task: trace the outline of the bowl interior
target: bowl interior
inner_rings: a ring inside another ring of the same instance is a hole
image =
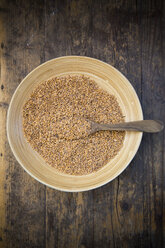
[[[65,191],[84,191],[99,187],[110,181],[119,175],[128,165],[136,153],[140,144],[142,136],[142,133],[138,132],[126,132],[123,146],[115,158],[111,160],[103,167],[98,171],[88,175],[80,176],[75,176],[63,174],[55,169],[49,166],[37,152],[35,152],[27,142],[23,134],[22,123],[22,109],[25,102],[27,100],[31,93],[38,84],[52,77],[67,74],[83,74],[92,78],[104,89],[110,93],[115,95],[117,98],[123,113],[125,117],[125,121],[131,121],[144,119],[143,118],[141,106],[138,98],[133,88],[127,79],[117,70],[113,67],[105,63],[98,60],[86,57],[76,56],[67,56],[51,60],[41,65],[27,75],[18,87],[15,92],[10,103],[7,119],[7,133],[9,142],[12,150],[17,160],[28,173],[40,182],[53,188]]]

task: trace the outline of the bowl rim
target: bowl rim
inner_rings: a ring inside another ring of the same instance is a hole
[[[139,133],[139,142],[135,149],[134,154],[128,161],[125,165],[123,169],[122,169],[118,172],[114,174],[114,176],[97,184],[96,186],[92,186],[86,189],[77,189],[79,190],[73,189],[69,189],[57,187],[47,183],[41,180],[33,174],[26,168],[17,155],[13,147],[12,142],[10,138],[9,126],[9,122],[10,110],[14,99],[17,92],[26,79],[28,77],[37,70],[44,65],[53,62],[51,61],[56,61],[61,59],[72,58],[82,58],[87,59],[85,58],[98,62],[100,62],[109,66],[113,69],[125,79],[129,85],[129,86],[133,92],[136,96],[137,99],[136,99],[139,105],[139,109],[142,121],[143,119],[143,113],[141,104],[138,96],[134,88],[128,79],[117,69],[113,66],[101,60],[94,58],[86,56],[72,55],[68,55],[70,56],[62,56],[51,59],[43,63],[36,67],[25,76],[20,83],[16,88],[11,98],[7,112],[6,126],[7,136],[8,141],[13,154],[17,161],[28,174],[39,182],[53,189],[55,189],[64,192],[83,192],[91,190],[96,189],[107,184],[119,176],[128,166],[134,158],[138,150],[142,140],[143,132]]]

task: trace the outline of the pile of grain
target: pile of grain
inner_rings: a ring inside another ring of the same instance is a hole
[[[61,121],[66,118],[72,122],[72,118],[75,117],[89,119],[99,123],[117,123],[125,120],[124,118],[116,98],[103,90],[92,80],[90,78],[83,75],[78,75],[74,76],[68,75],[69,76],[56,77],[40,84],[38,86],[33,92],[23,108],[23,128],[24,134],[27,140],[31,145],[44,159],[47,163],[62,172],[67,174],[78,175],[88,174],[98,170],[102,167],[119,152],[122,146],[125,134],[124,132],[110,131],[101,131],[78,140],[60,139],[56,128]]]
[[[56,132],[56,136],[61,139],[74,140],[83,138],[87,136],[91,133],[91,127],[90,120],[84,119],[86,118],[71,116],[73,117],[67,117],[66,115],[66,117],[57,122],[54,128],[54,132]]]

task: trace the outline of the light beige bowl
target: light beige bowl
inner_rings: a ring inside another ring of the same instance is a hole
[[[16,90],[13,96],[8,110],[7,121],[7,134],[10,146],[16,158],[23,168],[33,177],[40,182],[48,186],[59,190],[71,192],[85,191],[99,187],[109,182],[118,176],[128,165],[135,155],[141,142],[142,133],[138,132],[126,132],[124,144],[118,155],[97,172],[88,175],[80,176],[75,176],[64,174],[49,166],[38,153],[33,150],[24,137],[22,127],[22,108],[25,102],[26,101],[36,85],[52,77],[67,74],[83,74],[91,77],[104,89],[117,97],[120,106],[125,117],[125,121],[143,120],[143,116],[140,103],[136,93],[129,81],[117,70],[113,67],[105,63],[95,59],[87,57],[75,56],[65,56],[67,57],[62,57],[51,60],[39,66],[26,76]]]

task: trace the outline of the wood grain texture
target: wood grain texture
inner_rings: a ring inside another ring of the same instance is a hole
[[[129,167],[115,180],[103,187],[92,191],[81,193],[65,193],[46,188],[26,174],[13,157],[7,142],[5,129],[6,113],[10,99],[14,91],[24,77],[28,73],[39,64],[52,58],[65,55],[85,55],[100,59],[114,66],[125,74],[135,88],[143,107],[145,119],[158,119],[165,120],[164,106],[165,88],[165,5],[162,0],[119,1],[111,0],[84,1],[80,0],[58,1],[49,0],[41,1],[4,1],[0,0],[0,18],[2,26],[0,30],[1,54],[0,97],[1,124],[0,149],[0,168],[1,172],[0,187],[0,247],[79,247],[83,248],[92,247],[164,247],[165,237],[164,223],[165,223],[164,186],[164,133],[150,135],[145,134],[139,151]]]

